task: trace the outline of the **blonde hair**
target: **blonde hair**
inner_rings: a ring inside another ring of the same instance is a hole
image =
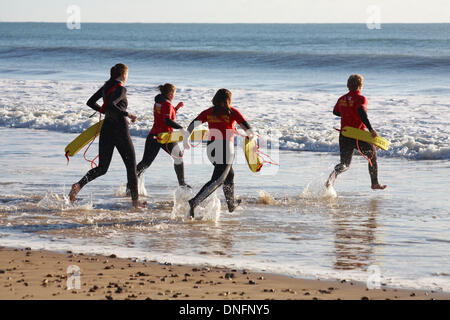
[[[350,90],[359,90],[362,88],[364,79],[363,78],[360,74],[352,74],[348,79],[347,84],[347,88]]]
[[[176,89],[176,88],[173,84],[167,83],[163,85],[159,85],[158,88],[159,90],[162,94],[167,96],[167,95],[175,93]]]

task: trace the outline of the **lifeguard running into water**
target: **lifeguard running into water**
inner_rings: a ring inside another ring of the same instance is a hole
[[[200,203],[208,197],[219,187],[223,184],[223,189],[229,212],[233,212],[239,204],[240,200],[235,200],[234,189],[234,172],[232,166],[234,159],[234,146],[235,124],[239,124],[244,130],[250,139],[255,137],[249,125],[241,113],[235,108],[231,106],[231,99],[232,95],[230,91],[226,89],[220,89],[216,93],[212,100],[213,107],[207,109],[200,113],[189,125],[183,141],[185,150],[190,148],[190,136],[197,124],[207,122],[209,127],[209,140],[207,144],[207,154],[209,159],[214,166],[214,170],[211,179],[201,189],[193,199],[189,200],[190,210],[190,215],[193,219],[195,209]]]
[[[112,67],[110,71],[110,79],[88,100],[87,105],[96,111],[106,115],[100,132],[99,143],[99,165],[88,171],[86,175],[79,181],[73,185],[69,194],[70,201],[74,202],[78,193],[87,183],[103,175],[107,172],[112,159],[114,148],[117,148],[126,167],[128,183],[132,200],[132,207],[145,207],[146,203],[139,202],[137,179],[135,150],[130,135],[128,122],[126,118],[128,118],[133,122],[137,121],[137,116],[127,112],[128,101],[126,95],[126,89],[124,85],[128,77],[128,67],[124,64],[119,63]],[[98,105],[97,101],[102,98],[104,102],[102,106]]]
[[[333,114],[341,118],[341,131],[346,126],[364,130],[368,129],[371,133],[373,137],[377,137],[377,133],[372,127],[367,115],[367,99],[361,93],[363,86],[363,77],[358,74],[353,74],[348,78],[347,85],[349,92],[343,96],[339,98],[333,110]],[[340,156],[340,163],[335,166],[334,170],[330,175],[326,183],[327,188],[333,185],[338,175],[348,170],[353,156],[354,149],[358,149],[368,160],[368,167],[371,180],[371,188],[374,190],[385,189],[387,185],[381,185],[378,180],[378,170],[376,149],[372,144],[351,138],[344,137],[341,132],[339,136]]]
[[[183,133],[187,133],[185,129],[175,121],[177,111],[184,106],[184,102],[179,102],[175,108],[172,104],[172,102],[175,96],[176,88],[173,84],[168,83],[158,86],[160,93],[155,97],[154,112],[154,123],[147,137],[145,145],[144,154],[142,159],[137,166],[138,179],[152,163],[162,148],[167,153],[173,158],[174,164],[174,169],[176,173],[179,185],[182,186],[191,187],[185,183],[184,171],[183,155],[177,143],[170,143],[162,144],[158,142],[158,134],[168,132],[173,132],[173,129],[180,129]]]

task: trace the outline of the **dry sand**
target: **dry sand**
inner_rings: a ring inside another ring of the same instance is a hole
[[[306,280],[272,274],[212,267],[163,264],[154,262],[137,262],[130,259],[92,255],[74,254],[70,252],[63,254],[44,251],[35,251],[24,249],[14,249],[0,248],[0,299],[149,299],[206,299],[210,300],[225,299],[256,300],[275,299],[279,300],[294,299],[388,299],[396,300],[405,299],[450,299],[450,293],[444,293],[428,291],[386,288],[369,290],[363,284],[350,281],[338,281]],[[75,279],[66,271],[71,264],[80,267],[80,289],[67,290],[67,279]]]

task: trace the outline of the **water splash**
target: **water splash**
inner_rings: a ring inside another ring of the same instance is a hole
[[[37,207],[42,209],[49,210],[56,210],[67,211],[84,209],[85,210],[89,210],[93,209],[93,205],[92,198],[87,201],[88,202],[78,201],[74,203],[71,203],[67,195],[55,193],[51,191],[45,193],[41,200],[37,203]]]
[[[258,192],[259,197],[255,203],[268,205],[273,205],[277,204],[277,201],[266,191],[262,190]]]
[[[302,190],[301,198],[306,199],[318,199],[316,200],[325,199],[332,199],[337,198],[337,193],[333,186],[326,187],[325,185],[325,181],[321,178],[307,184],[303,191]]]
[[[191,188],[183,187],[180,186],[174,191],[173,196],[173,207],[170,216],[171,219],[186,218],[189,216],[189,205],[188,200],[195,196]]]
[[[177,218],[188,219],[189,217],[189,213],[190,207],[188,201],[195,196],[195,195],[192,189],[184,187],[178,187],[175,191],[173,197],[174,204],[170,217],[172,219],[179,219]],[[195,211],[195,215],[197,220],[208,221],[218,221],[220,217],[221,206],[220,199],[217,197],[216,192],[214,192],[198,206],[196,207]]]
[[[138,177],[138,192],[139,196],[147,196],[147,191],[145,185],[145,178],[143,174],[139,179]],[[129,195],[127,191],[127,186],[126,184],[118,187],[114,193],[116,197],[128,197]]]

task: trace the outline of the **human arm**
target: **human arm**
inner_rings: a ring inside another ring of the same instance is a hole
[[[196,126],[197,126],[207,121],[207,117],[209,113],[210,109],[206,110],[205,110],[198,115],[189,125],[186,130],[184,136],[183,144],[185,149],[189,149],[190,148],[190,144],[189,143],[190,137]]]
[[[103,87],[102,87],[95,93],[89,99],[86,104],[95,111],[100,112],[101,108],[101,106],[96,102],[103,97]]]
[[[254,135],[254,134],[250,126],[244,117],[240,112],[240,111],[235,108],[233,108],[232,115],[233,118],[237,123],[245,132],[247,135],[249,139],[253,139]]]
[[[336,116],[341,117],[340,107],[339,105],[340,99],[339,99],[335,106],[333,110],[333,114]]]
[[[365,110],[362,106],[357,109],[358,115],[363,123],[371,133],[373,138],[377,136],[377,132],[373,129],[368,118],[366,110]]]
[[[190,149],[190,147],[189,140],[191,135],[195,128],[195,127],[199,125],[201,121],[197,118],[200,118],[198,117],[191,122],[187,128],[184,133],[183,145],[185,149]]]
[[[169,118],[165,118],[164,121],[166,125],[175,129],[182,129],[183,127],[179,124],[173,120]]]
[[[128,101],[126,96],[126,92],[127,92],[126,88],[122,86],[118,86],[111,94],[111,105],[114,109],[125,117],[129,117],[134,123],[137,119],[136,115],[131,114],[126,111],[128,105]]]
[[[176,112],[177,111],[184,106],[184,103],[183,102],[179,102],[177,106],[175,108]]]
[[[333,113],[334,115],[340,117],[341,117],[341,116],[340,112],[335,109],[334,108]]]
[[[252,129],[248,123],[247,121],[244,121],[239,124],[241,128],[245,131],[247,135],[250,140],[254,138],[254,134]]]

